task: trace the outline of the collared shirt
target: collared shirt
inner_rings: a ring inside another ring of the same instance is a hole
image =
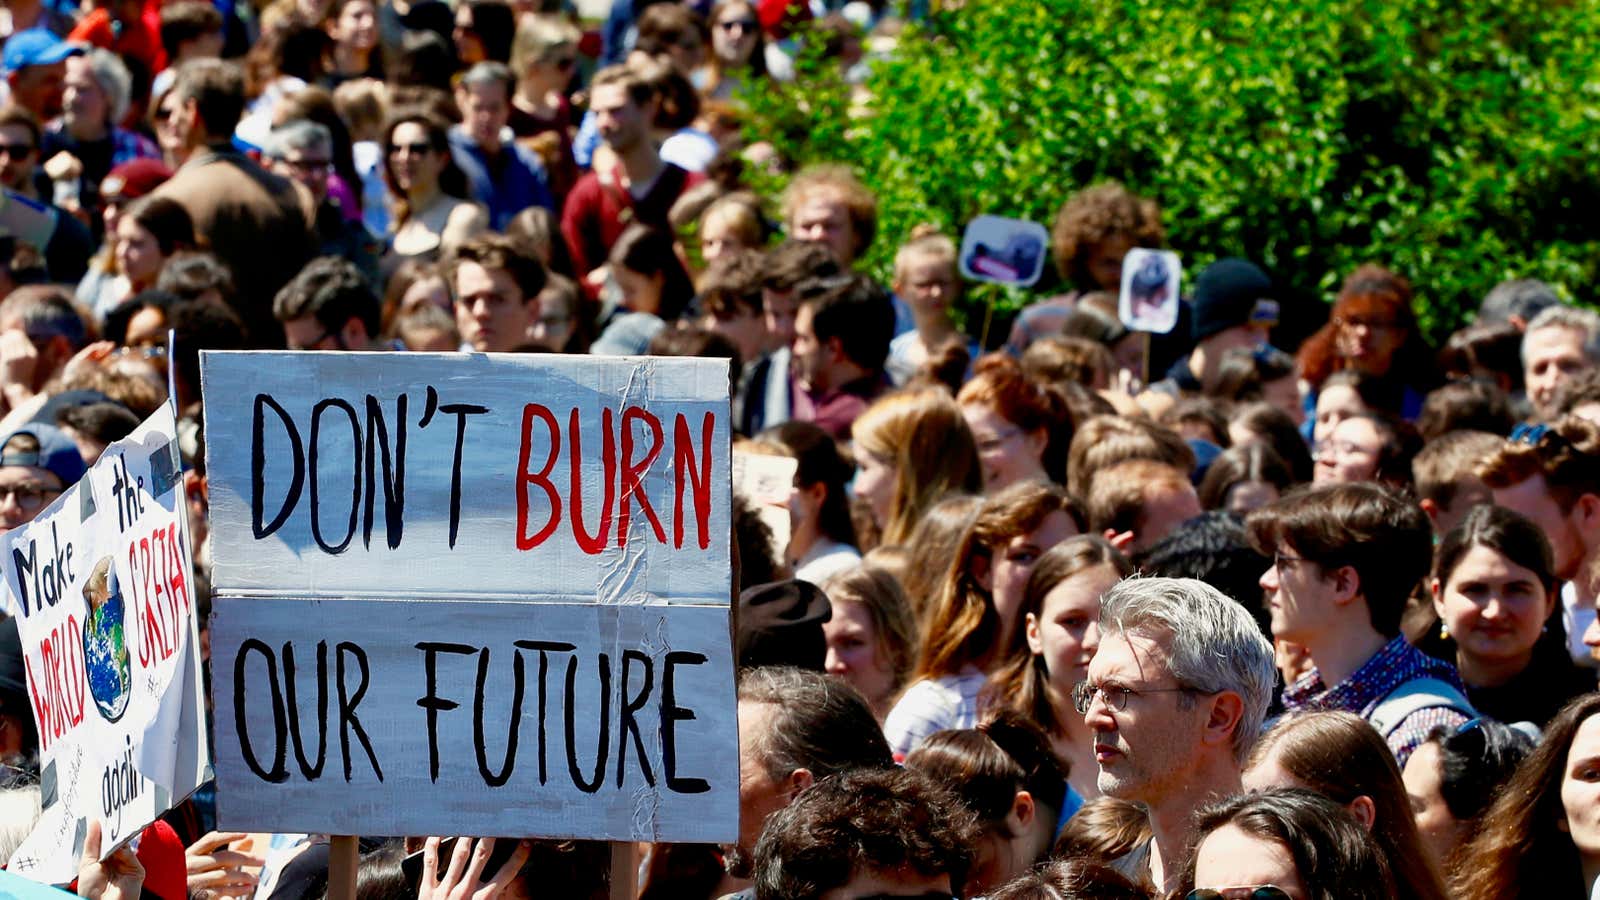
[[[793,418],[800,421],[810,421],[822,428],[835,440],[848,440],[853,421],[876,399],[890,388],[886,374],[878,372],[869,374],[825,392],[813,393],[797,383],[792,393]]]
[[[1283,691],[1283,705],[1286,712],[1309,710],[1353,712],[1369,719],[1381,702],[1403,684],[1418,678],[1434,678],[1453,686],[1465,696],[1465,689],[1453,665],[1432,658],[1413,647],[1401,636],[1389,642],[1347,678],[1330,688],[1325,685],[1319,671],[1315,668]],[[1428,707],[1409,714],[1386,739],[1402,768],[1409,756],[1437,725],[1457,727],[1470,719],[1463,712],[1447,707]]]

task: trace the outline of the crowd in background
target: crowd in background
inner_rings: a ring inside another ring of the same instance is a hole
[[[871,57],[919,34],[920,4],[616,1],[598,30],[549,0],[105,0],[7,0],[0,70],[0,530],[26,524],[163,402],[178,409],[202,612],[209,598],[201,349],[446,351],[726,357],[737,453],[792,458],[796,473],[778,538],[752,498],[735,495],[734,648],[739,664],[740,835],[728,846],[639,846],[638,898],[858,898],[1488,898],[1600,896],[1600,622],[1600,316],[1547,283],[1512,279],[1487,293],[1475,321],[1433,347],[1419,324],[1417,287],[1379,260],[1344,274],[1332,307],[1280,295],[1271,272],[1225,247],[1188,284],[1171,334],[1132,332],[1117,315],[1125,255],[1166,246],[1168,222],[1157,202],[1115,182],[1063,186],[1048,248],[1055,271],[1015,317],[964,317],[957,237],[931,228],[883,234],[873,192],[842,165],[793,165],[752,127],[745,98],[821,60],[871,98]],[[206,789],[103,862],[91,829],[76,890],[85,897],[322,897],[328,889],[327,836],[218,834]],[[358,897],[606,897],[612,857],[604,844],[528,840],[490,867],[493,840],[363,836]],[[15,623],[0,623],[0,862],[30,830],[41,805],[37,744]],[[886,279],[858,265],[879,242],[896,247]]]

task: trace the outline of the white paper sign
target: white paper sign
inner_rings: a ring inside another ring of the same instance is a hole
[[[737,723],[726,610],[706,606],[543,604],[491,601],[217,599],[214,622],[219,828],[343,834],[457,834],[715,842],[732,840],[738,812]]]
[[[225,352],[203,355],[215,584],[219,592],[291,591],[297,596],[472,595],[618,602],[649,597],[727,605],[729,576],[729,395],[726,360],[390,353]]]
[[[165,404],[127,438],[111,445],[85,477],[28,525],[0,537],[8,608],[18,619],[29,692],[40,739],[44,810],[41,822],[11,858],[10,871],[46,883],[63,883],[75,877],[89,819],[100,820],[107,854],[209,779],[189,536],[174,418]]]
[[[1179,317],[1180,287],[1182,268],[1180,258],[1172,251],[1136,248],[1128,251],[1123,262],[1121,288],[1119,299],[1119,319],[1131,330],[1168,334],[1175,326]]]
[[[791,457],[762,452],[735,451],[733,457],[733,482],[737,492],[755,507],[758,516],[771,532],[772,558],[780,561],[786,558],[791,535],[791,511],[789,505],[795,490],[794,482],[798,461]]]
[[[212,505],[215,609],[212,638],[220,827],[236,830],[360,834],[460,834],[697,842],[731,840],[736,833],[738,775],[733,664],[729,639],[731,466],[728,373],[726,360],[457,354],[297,353],[205,353],[202,361]]]
[[[1042,225],[1031,221],[988,215],[973,218],[965,230],[959,255],[959,269],[966,278],[1022,287],[1030,286],[1037,282],[1042,272],[1049,235]]]

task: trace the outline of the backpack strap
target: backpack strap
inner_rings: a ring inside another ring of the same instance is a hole
[[[1366,716],[1367,720],[1386,740],[1414,713],[1431,708],[1446,708],[1455,710],[1470,718],[1477,715],[1470,702],[1457,688],[1442,680],[1431,676],[1410,680],[1400,685],[1384,697]]]

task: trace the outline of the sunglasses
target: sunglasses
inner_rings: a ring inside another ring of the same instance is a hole
[[[424,142],[412,142],[414,143],[394,144],[390,146],[388,152],[390,156],[400,155],[401,151],[405,151],[414,156],[419,156],[426,155],[432,152],[434,148],[431,144]]]
[[[731,31],[753,32],[758,27],[758,23],[752,19],[739,19],[737,20],[731,20],[718,23],[718,27],[724,31],[733,32]]]
[[[1219,888],[1198,888],[1186,894],[1186,900],[1291,900],[1288,893],[1274,885]]]
[[[0,144],[0,155],[6,155],[14,159],[18,159],[34,152],[34,145],[26,143],[17,143],[15,144]]]

